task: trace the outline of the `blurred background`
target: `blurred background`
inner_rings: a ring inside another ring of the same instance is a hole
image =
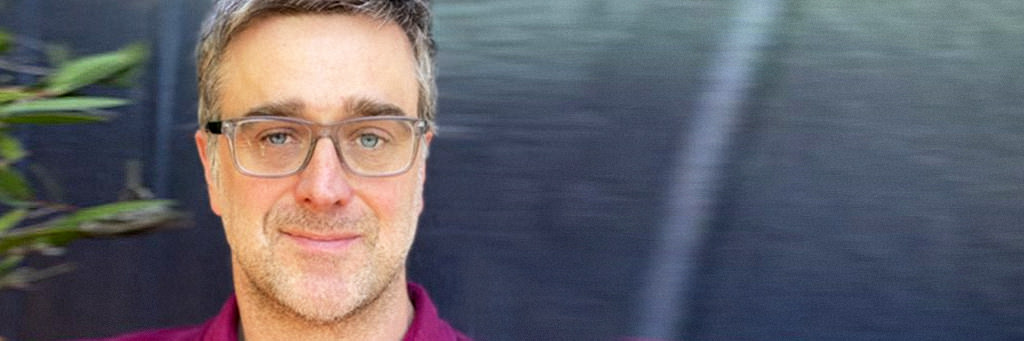
[[[409,264],[411,279],[428,287],[443,317],[468,334],[482,340],[613,340],[629,337],[696,340],[851,339],[1024,339],[1024,227],[1024,2],[1017,0],[840,1],[836,0],[568,0],[558,1],[436,0],[433,6],[439,51],[440,133],[432,147],[425,194],[426,206]],[[193,227],[133,238],[75,243],[66,256],[77,269],[24,291],[0,293],[0,335],[17,340],[108,336],[136,329],[200,323],[216,313],[231,291],[228,252],[218,219],[209,212],[201,168],[193,143],[196,103],[192,47],[209,0],[4,0],[0,2],[0,26],[25,37],[65,44],[78,54],[108,51],[138,40],[149,43],[152,55],[138,84],[130,89],[94,91],[133,99],[117,119],[102,125],[34,128],[19,132],[38,162],[63,186],[63,200],[84,205],[113,200],[125,184],[125,161],[141,160],[146,187],[192,213]],[[30,51],[15,51],[17,59],[44,59]]]

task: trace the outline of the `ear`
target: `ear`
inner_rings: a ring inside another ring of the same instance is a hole
[[[426,161],[429,157],[430,148],[430,144],[434,136],[433,132],[428,131],[424,137],[422,150],[424,163],[422,167],[419,167],[419,186],[422,187],[425,181]]]
[[[429,131],[425,134],[423,144],[424,142],[424,156],[425,158],[429,157],[429,148],[432,140],[435,134],[431,131]]]
[[[220,199],[221,200],[220,192],[217,187],[218,184],[215,178],[212,176],[213,172],[211,161],[211,156],[207,154],[209,139],[208,141],[209,135],[205,134],[202,130],[197,130],[195,134],[195,140],[199,156],[203,165],[205,178],[207,185],[209,200],[212,211],[219,216],[221,215]]]

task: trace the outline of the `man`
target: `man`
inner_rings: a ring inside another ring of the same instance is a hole
[[[222,219],[231,254],[235,294],[216,317],[202,326],[132,334],[125,339],[369,340],[452,340],[467,338],[441,320],[423,288],[405,281],[405,264],[421,210],[427,151],[433,134],[435,95],[428,5],[425,0],[225,0],[217,3],[203,30],[198,48],[199,124],[195,139],[204,168],[212,210]]]

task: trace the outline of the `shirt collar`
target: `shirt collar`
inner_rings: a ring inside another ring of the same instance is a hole
[[[407,288],[411,302],[414,307],[414,317],[403,339],[404,341],[427,340],[453,340],[458,338],[459,334],[443,320],[439,316],[436,308],[423,287],[415,283],[409,282]],[[240,325],[237,301],[235,295],[231,295],[218,314],[208,322],[203,333],[203,340],[239,340],[238,329]]]

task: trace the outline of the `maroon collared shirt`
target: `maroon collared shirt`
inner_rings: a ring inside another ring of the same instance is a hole
[[[236,299],[233,294],[227,301],[217,315],[202,325],[182,328],[175,328],[145,331],[107,339],[113,341],[161,340],[168,341],[202,340],[207,341],[238,340],[239,311]],[[408,285],[408,292],[414,308],[414,317],[403,339],[405,341],[446,341],[451,340],[462,341],[471,339],[453,328],[438,316],[437,310],[423,287],[411,282]]]

